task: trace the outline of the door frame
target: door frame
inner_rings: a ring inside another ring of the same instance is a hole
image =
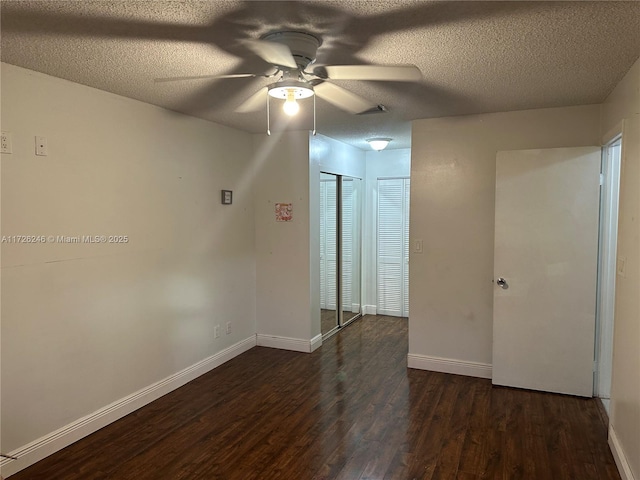
[[[622,133],[618,131],[604,142],[602,149],[599,245],[598,249],[598,271],[596,309],[596,324],[594,354],[594,396],[601,398],[607,410],[610,394],[613,352],[613,339],[615,296],[617,240],[618,216],[620,185]]]

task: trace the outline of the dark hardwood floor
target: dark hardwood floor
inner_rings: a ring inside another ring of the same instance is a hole
[[[334,310],[321,309],[321,332],[323,335],[335,328],[337,324],[336,311]]]
[[[10,480],[37,479],[195,479],[246,480],[395,479],[400,480],[471,479],[599,479],[619,479],[606,439],[606,430],[595,400],[490,386],[491,381],[406,368],[407,342],[407,319],[365,316],[326,341],[320,349],[311,354],[257,347],[220,367],[16,475]]]
[[[321,332],[323,335],[329,332],[337,326],[336,310],[321,309]],[[343,325],[347,323],[351,319],[360,314],[349,311],[343,311]]]

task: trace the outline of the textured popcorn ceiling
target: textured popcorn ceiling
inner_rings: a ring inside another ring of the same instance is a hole
[[[1,57],[2,61],[252,132],[263,132],[266,128],[266,112],[238,114],[233,111],[247,97],[271,81],[264,79],[234,79],[155,83],[154,78],[231,73],[262,73],[270,67],[238,42],[279,29],[310,32],[323,38],[317,64],[416,64],[424,76],[420,83],[341,81],[336,83],[389,109],[387,114],[352,116],[318,99],[318,132],[366,149],[366,137],[392,137],[395,148],[410,146],[410,119],[597,103],[602,102],[640,54],[640,2],[520,2],[333,1],[313,2],[157,1],[53,1],[38,2],[2,0]]]

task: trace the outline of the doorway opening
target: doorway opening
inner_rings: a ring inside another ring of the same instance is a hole
[[[621,135],[618,135],[603,147],[601,169],[600,222],[598,261],[597,300],[596,305],[596,326],[594,382],[594,396],[599,397],[609,414],[613,349],[613,338],[615,298],[617,240],[621,155]]]

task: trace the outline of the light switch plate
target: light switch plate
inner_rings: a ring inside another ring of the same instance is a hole
[[[35,139],[35,154],[38,156],[46,156],[48,155],[48,151],[47,138],[43,136],[36,136]]]

